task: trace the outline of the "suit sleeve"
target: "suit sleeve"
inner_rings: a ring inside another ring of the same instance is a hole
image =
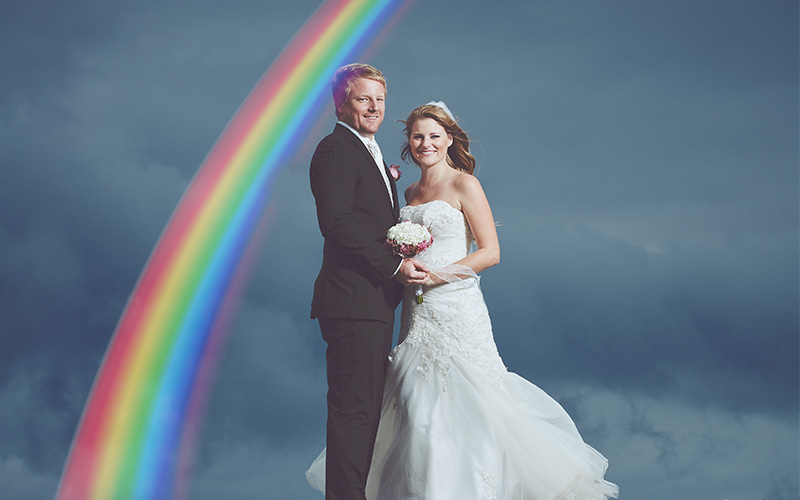
[[[317,213],[320,229],[327,243],[333,245],[337,251],[343,253],[354,265],[379,281],[388,281],[394,276],[402,259],[392,254],[379,239],[382,235],[373,234],[359,224],[354,214],[359,171],[353,164],[353,159],[343,152],[343,148],[337,147],[329,142],[323,141],[318,147],[312,159],[310,174],[311,187],[316,201]]]

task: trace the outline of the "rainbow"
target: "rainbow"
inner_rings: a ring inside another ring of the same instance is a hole
[[[329,95],[328,81],[336,67],[351,61],[409,4],[409,0],[333,0],[324,2],[289,43],[254,88],[209,153],[169,221],[144,268],[123,312],[97,375],[74,437],[55,500],[171,499],[184,497],[182,486],[187,452],[191,447],[216,356],[222,340],[233,294],[249,245],[264,215],[273,181]]]

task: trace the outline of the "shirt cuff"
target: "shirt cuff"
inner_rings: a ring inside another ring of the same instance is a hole
[[[399,272],[400,268],[402,265],[405,259],[402,259],[398,265],[394,273],[393,273],[391,277],[394,278],[397,274]]]

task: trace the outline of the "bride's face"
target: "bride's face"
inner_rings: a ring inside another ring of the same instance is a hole
[[[429,167],[446,161],[448,147],[453,144],[453,139],[437,121],[429,118],[423,118],[414,122],[409,139],[409,145],[413,156],[417,163],[422,167]]]

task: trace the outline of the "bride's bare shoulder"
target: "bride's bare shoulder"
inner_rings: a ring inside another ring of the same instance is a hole
[[[483,192],[480,182],[475,176],[464,172],[458,172],[458,174],[453,178],[452,185],[456,192],[462,195],[467,195],[474,194],[477,192]]]
[[[404,197],[406,202],[413,198],[415,193],[416,193],[417,187],[419,181],[415,181],[409,186],[408,186],[404,192]]]
[[[488,206],[488,201],[481,185],[478,179],[470,174],[460,172],[458,176],[453,179],[453,185],[454,191],[459,202],[459,206],[462,211],[468,214],[474,210],[482,209]]]

